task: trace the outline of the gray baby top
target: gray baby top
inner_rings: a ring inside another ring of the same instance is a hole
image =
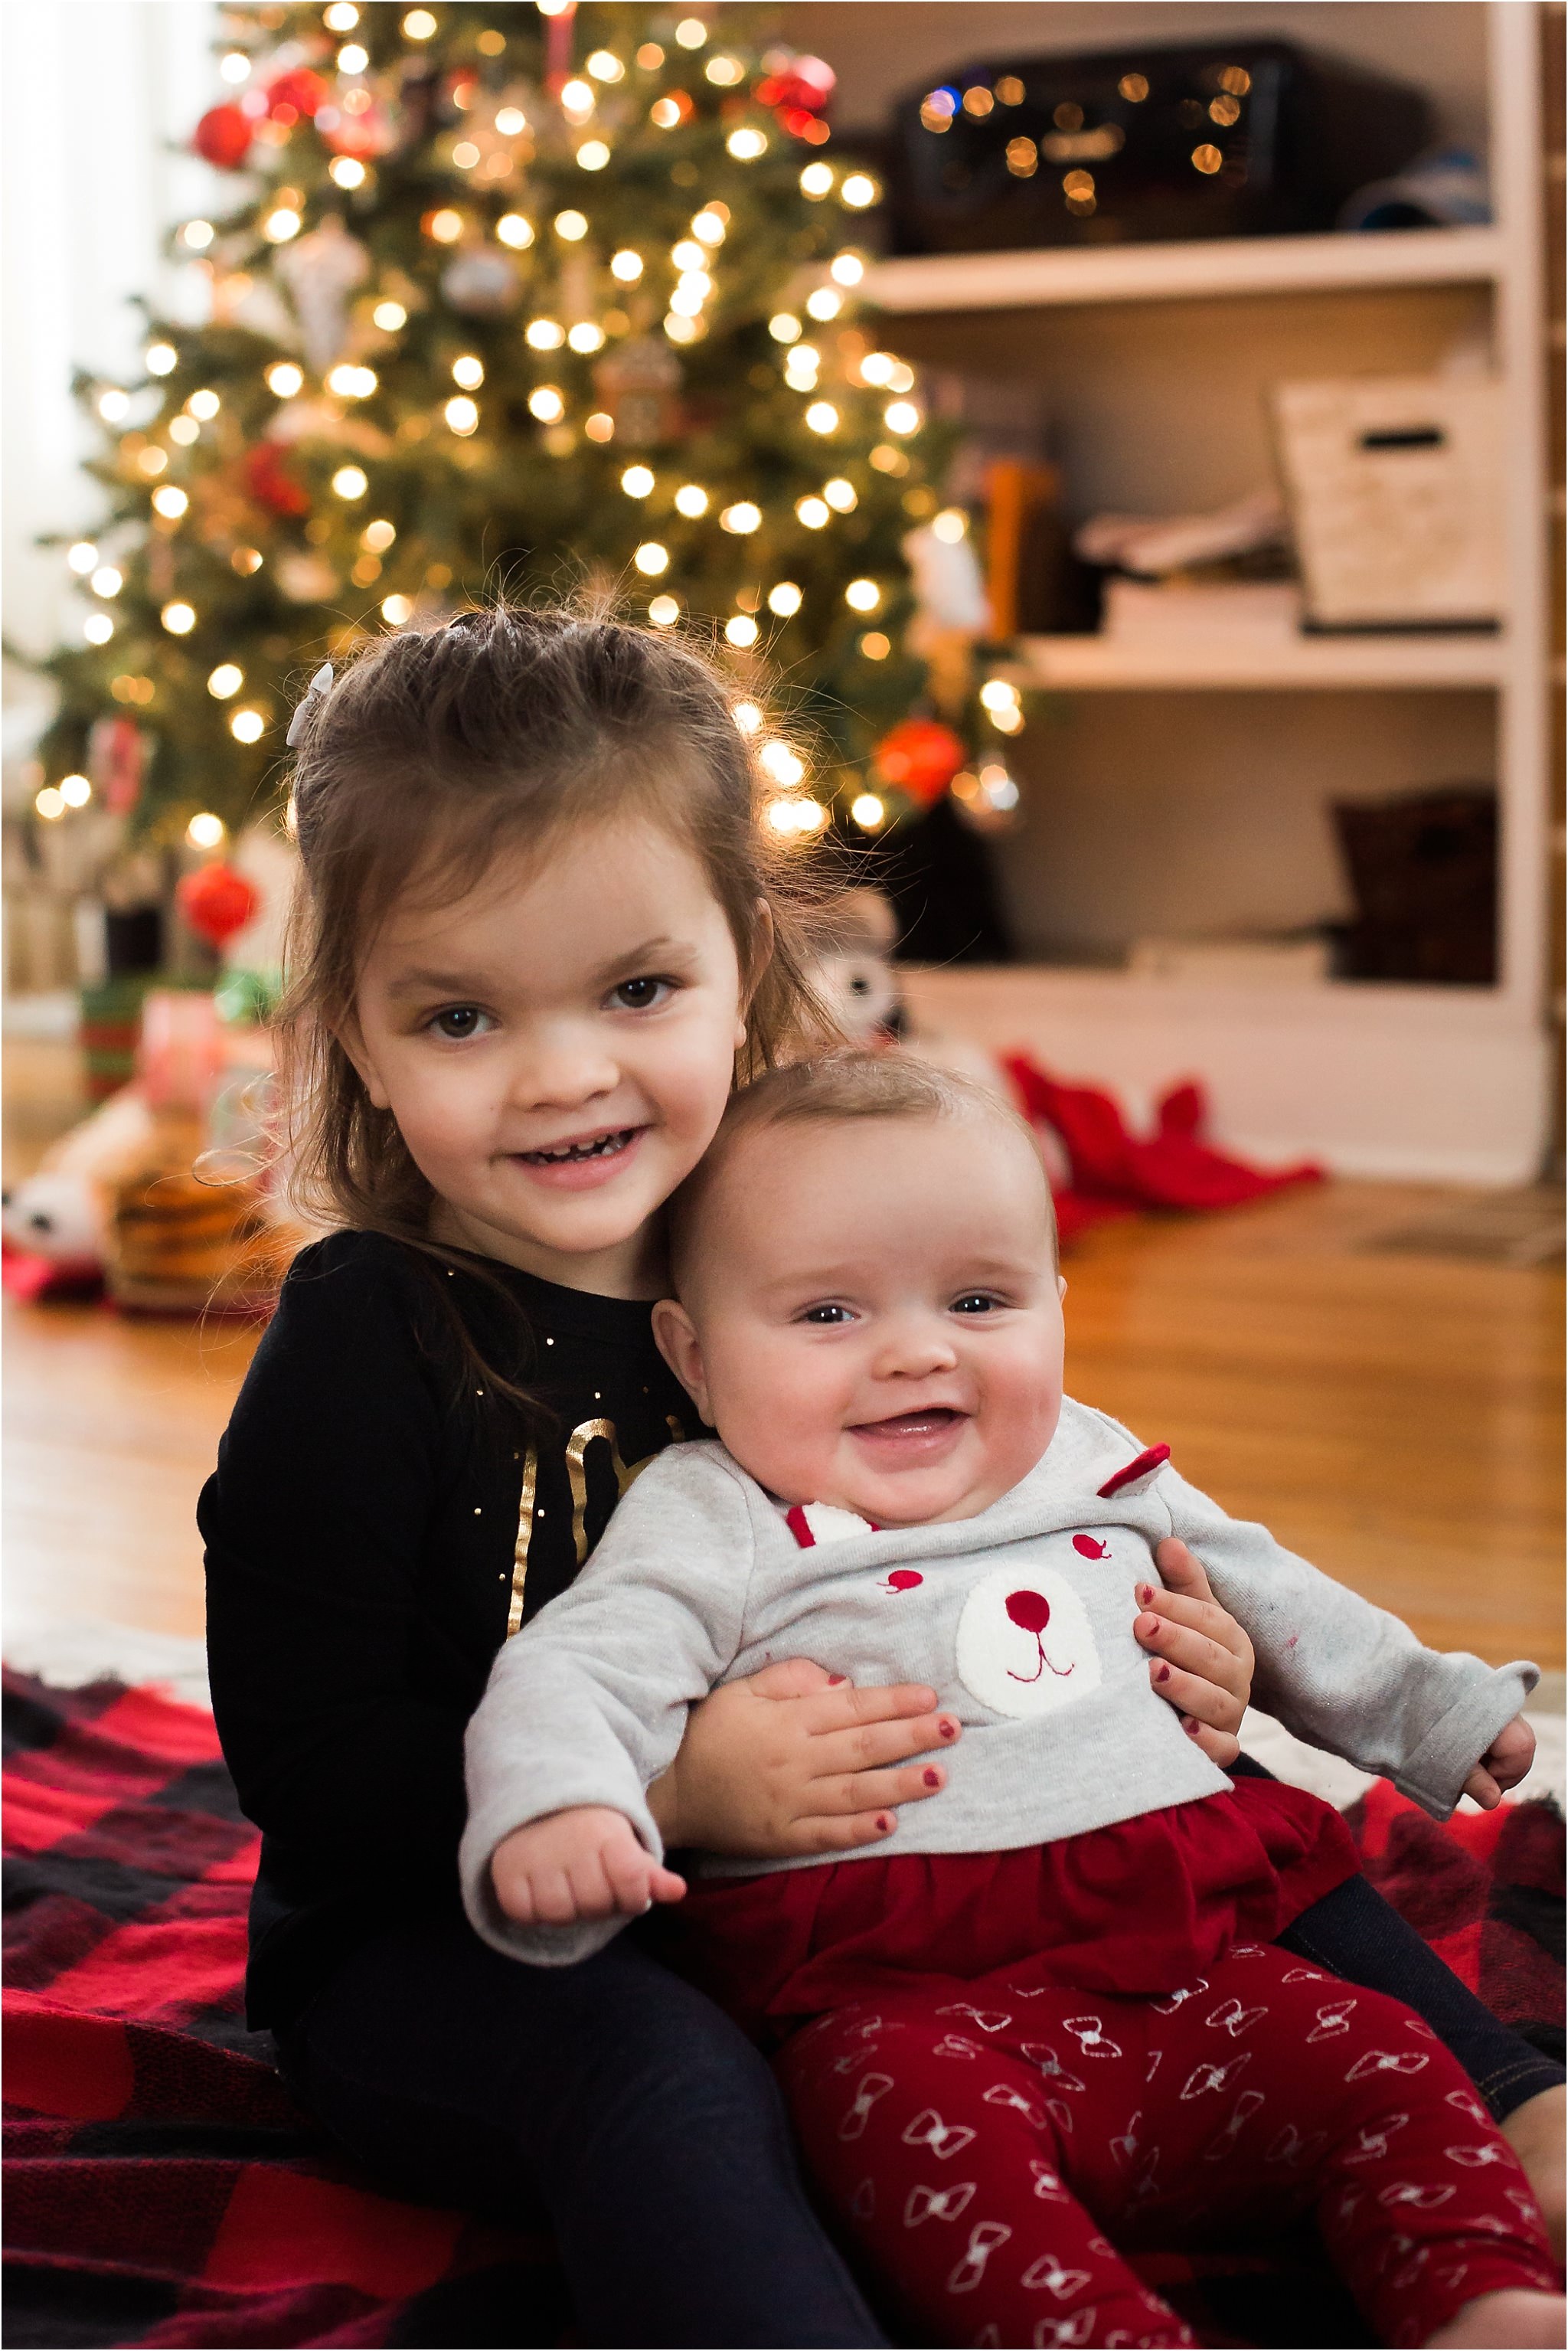
[[[1158,1581],[1153,1546],[1173,1533],[1193,1546],[1220,1602],[1245,1626],[1257,1649],[1256,1700],[1302,1738],[1384,1775],[1438,1817],[1451,1811],[1469,1771],[1535,1685],[1536,1668],[1427,1650],[1406,1626],[1284,1550],[1261,1526],[1235,1520],[1106,1416],[1067,1400],[1048,1454],[1020,1483],[978,1516],[955,1522],[879,1531],[841,1511],[781,1510],[716,1442],[670,1447],[637,1477],[579,1578],[500,1652],[466,1740],[469,1816],[460,1857],[465,1902],[475,1928],[495,1947],[538,1964],[568,1964],[606,1943],[619,1921],[521,1928],[496,1906],[487,1865],[502,1836],[563,1808],[594,1803],[623,1812],[650,1852],[663,1853],[644,1791],[675,1756],[692,1702],[774,1660],[802,1655],[858,1682],[925,1682],[965,1726],[939,1795],[906,1808],[874,1853],[1005,1850],[1062,1838],[1230,1787],[1149,1684],[1148,1659],[1133,1636],[1138,1583]],[[742,1875],[806,1864],[707,1859],[705,1871]]]

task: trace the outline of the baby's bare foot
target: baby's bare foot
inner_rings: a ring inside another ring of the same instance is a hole
[[[1463,2307],[1446,2326],[1427,2339],[1427,2351],[1437,2351],[1437,2346],[1475,2346],[1477,2351],[1562,2351],[1568,2317],[1568,2304],[1561,2295],[1514,2288],[1482,2295]]]
[[[1539,2093],[1513,2111],[1499,2127],[1516,2153],[1540,2204],[1549,2237],[1560,2261],[1564,2253],[1565,2171],[1565,2137],[1568,2134],[1568,2092],[1561,2085]]]

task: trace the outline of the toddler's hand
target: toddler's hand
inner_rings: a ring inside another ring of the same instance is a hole
[[[946,1782],[946,1766],[936,1758],[957,1744],[962,1729],[955,1713],[938,1708],[936,1690],[923,1686],[857,1687],[806,1659],[779,1660],[743,1680],[723,1685],[693,1709],[675,1764],[647,1791],[650,1807],[668,1846],[695,1845],[738,1857],[780,1858],[849,1851],[884,1840],[897,1824],[895,1807],[938,1794]]]
[[[641,1844],[625,1815],[607,1806],[578,1806],[549,1815],[514,1832],[497,1844],[489,1867],[500,1910],[519,1923],[563,1926],[580,1920],[641,1915],[655,1901],[678,1901],[686,1890],[683,1878],[656,1863]]]
[[[1517,1785],[1527,1776],[1534,1758],[1536,1743],[1534,1734],[1521,1715],[1508,1722],[1464,1782],[1463,1793],[1471,1797],[1485,1810],[1494,1809],[1500,1801],[1502,1792]]]

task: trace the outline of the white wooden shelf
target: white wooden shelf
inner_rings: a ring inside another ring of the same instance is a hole
[[[1270,1162],[1313,1156],[1343,1174],[1494,1186],[1527,1183],[1537,1173],[1551,1051],[1537,1016],[1499,988],[1418,987],[1331,981],[1301,986],[1169,982],[1114,970],[1019,967],[904,968],[905,992],[918,1028],[958,1034],[995,1053],[1025,1050],[1056,1077],[1110,1088],[1143,1124],[1160,1093],[1183,1076],[1198,1075],[1210,1096],[1215,1141]]]
[[[1270,909],[1319,904],[1320,884],[1266,871],[1269,778],[1279,768],[1282,859],[1306,820],[1314,756],[1322,763],[1322,793],[1365,797],[1443,776],[1451,735],[1456,773],[1484,775],[1494,749],[1500,816],[1499,985],[1490,988],[1172,982],[1112,970],[1014,967],[910,972],[907,989],[917,1024],[1001,1050],[1022,1046],[1055,1073],[1105,1084],[1143,1115],[1172,1079],[1197,1072],[1209,1088],[1218,1138],[1260,1156],[1312,1155],[1345,1172],[1492,1186],[1531,1180],[1552,1120],[1552,1061],[1545,1019],[1547,624],[1540,69],[1534,14],[1513,0],[1489,0],[1487,93],[1496,226],[920,256],[876,262],[863,282],[894,350],[906,319],[911,357],[1037,388],[1076,495],[1087,505],[1174,512],[1233,495],[1267,473],[1266,386],[1322,372],[1417,373],[1440,365],[1456,340],[1485,335],[1501,391],[1504,631],[1328,637],[1236,628],[1164,643],[1092,636],[1024,638],[1010,667],[1015,681],[1080,697],[1082,769],[1043,744],[1033,753],[1044,788],[1058,762],[1061,801],[998,851],[1025,935],[1114,941],[1140,928],[1202,929],[1208,897],[1194,911],[1159,868],[1160,837],[1125,839],[1113,810],[1145,806],[1163,772],[1158,705],[1127,706],[1129,695],[1180,692],[1190,726],[1172,778],[1211,777],[1191,822],[1212,839],[1224,921],[1255,882]],[[1235,696],[1317,692],[1296,741],[1272,754],[1282,709],[1239,705]],[[1138,747],[1124,800],[1097,802],[1096,778]],[[1437,6],[1407,6],[1414,74]]]
[[[1025,659],[1013,672],[1018,683],[1062,691],[1204,691],[1458,689],[1495,686],[1503,675],[1508,648],[1500,635],[1478,633],[1301,636],[1265,642],[1197,636],[1161,644],[1129,643],[1097,635],[1033,636],[1020,640]]]
[[[1141,244],[1116,247],[1040,248],[1004,252],[945,254],[888,259],[873,264],[863,283],[867,298],[890,313],[980,311],[1149,300],[1158,301],[1493,281],[1504,266],[1503,235],[1495,228],[1455,228]]]

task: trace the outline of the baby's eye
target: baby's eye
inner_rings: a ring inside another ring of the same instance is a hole
[[[801,1319],[809,1324],[830,1327],[850,1322],[853,1318],[850,1310],[839,1304],[821,1304],[809,1308]]]
[[[491,1018],[476,1007],[466,1005],[448,1008],[435,1015],[430,1025],[443,1037],[455,1040],[463,1040],[479,1034]]]
[[[612,994],[612,1002],[621,1008],[638,1010],[653,1008],[664,1000],[670,991],[670,983],[664,978],[653,976],[638,976],[618,985]]]
[[[997,1311],[1002,1302],[994,1294],[980,1292],[964,1293],[953,1301],[950,1311],[971,1316],[986,1314]]]

